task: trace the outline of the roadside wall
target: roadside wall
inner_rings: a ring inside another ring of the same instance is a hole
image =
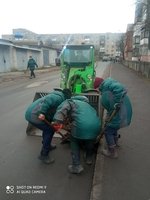
[[[40,69],[42,67],[47,67],[56,66],[55,61],[55,60],[57,57],[57,52],[55,49],[41,48],[32,48],[20,46],[16,46],[10,43],[2,43],[4,44],[0,44],[0,72],[6,72],[27,70],[27,64],[30,54],[34,58],[37,63]]]
[[[133,61],[123,61],[123,64],[128,67],[134,70],[135,71],[136,71],[143,76],[147,78],[150,78],[150,62]]]

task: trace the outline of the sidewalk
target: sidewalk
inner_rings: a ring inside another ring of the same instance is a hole
[[[149,80],[139,77],[136,73],[129,69],[119,64],[113,64],[111,74],[112,72],[112,78],[116,79],[121,82],[126,86],[128,90],[128,94],[131,100],[133,108],[133,116],[131,125],[120,130],[121,137],[120,141],[121,147],[119,151],[119,158],[115,160],[107,158],[101,155],[100,150],[101,146],[98,150],[97,158],[96,162],[95,171],[93,182],[93,186],[90,200],[150,200],[150,161],[149,157],[150,153],[150,92],[150,84]]]

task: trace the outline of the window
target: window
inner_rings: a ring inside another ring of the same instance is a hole
[[[141,33],[141,39],[146,38],[150,37],[149,36],[149,31],[147,30],[142,30]]]
[[[134,44],[140,44],[140,36],[135,36],[134,39]]]
[[[66,49],[64,55],[64,61],[70,63],[70,62],[72,63],[81,62],[79,63],[91,62],[91,53],[90,49],[80,50],[74,50]]]

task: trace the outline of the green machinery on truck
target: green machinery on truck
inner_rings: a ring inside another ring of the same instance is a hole
[[[94,89],[94,82],[96,74],[95,72],[94,47],[93,45],[66,45],[62,50],[62,51],[60,55],[60,64],[61,72],[60,89],[69,88],[72,92],[73,95],[84,95],[89,98],[89,102],[97,111],[99,114],[99,96],[98,92]],[[27,135],[37,135],[37,130],[29,123],[26,131]],[[37,92],[35,95],[33,102],[34,101],[39,98],[46,96],[49,93],[45,92]]]
[[[66,45],[63,49],[60,57],[61,77],[60,86],[62,89],[67,88],[71,90],[73,94],[79,94],[84,92],[90,89],[94,89],[93,88],[95,77],[95,69],[94,50],[94,46],[92,45]]]

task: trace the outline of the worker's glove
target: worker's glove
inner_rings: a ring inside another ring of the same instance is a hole
[[[53,122],[52,125],[52,126],[55,131],[56,132],[57,132],[61,129],[63,128],[63,124],[59,123],[57,123]]]
[[[45,119],[45,115],[44,114],[40,114],[38,117],[39,120],[44,121]]]
[[[115,103],[114,106],[115,111],[116,109],[120,109],[121,105],[120,103]]]

